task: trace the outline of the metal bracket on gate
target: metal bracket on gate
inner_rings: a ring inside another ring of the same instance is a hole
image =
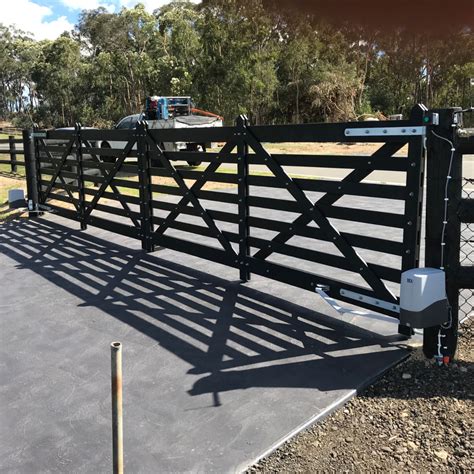
[[[315,289],[316,293],[320,296],[334,309],[340,314],[349,314],[361,316],[375,316],[375,313],[361,310],[356,310],[340,306],[336,300],[328,295],[329,287],[324,285],[318,285]],[[399,305],[395,305],[381,300],[363,295],[350,291],[341,289],[340,292],[341,295],[356,301],[361,301],[367,304],[397,312],[401,311]]]
[[[400,306],[396,304],[391,303],[375,298],[364,295],[347,290],[341,289],[340,292],[341,295],[347,298],[362,302],[369,305],[382,308],[399,313],[400,311]]]
[[[345,129],[345,136],[357,137],[378,136],[376,137],[385,136],[422,136],[426,135],[426,126],[413,126],[411,127],[385,127],[363,128],[349,128]]]
[[[374,313],[366,312],[367,311],[356,310],[340,306],[335,299],[329,296],[325,291],[329,291],[329,288],[322,285],[318,285],[315,289],[316,293],[337,312],[342,315],[347,314],[362,316],[367,316],[374,315]]]

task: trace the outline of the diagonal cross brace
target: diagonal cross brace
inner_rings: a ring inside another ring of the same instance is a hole
[[[60,172],[65,163],[70,152],[75,141],[74,137],[69,142],[61,158],[61,162],[59,163],[51,180],[45,192],[45,196],[49,196],[48,195],[51,191],[57,179],[60,175]],[[48,152],[47,152],[50,158],[53,159],[52,155]],[[42,140],[44,147],[44,140]]]
[[[123,198],[116,185],[110,184],[111,188],[116,195],[123,208],[127,213],[128,217],[132,220],[133,224],[139,229],[140,225],[138,221],[132,214],[132,212],[126,201]],[[103,175],[104,179],[107,175],[106,169],[104,168],[103,163],[95,154],[91,153],[90,152],[90,156],[99,164],[99,168],[102,173],[102,177]],[[88,140],[82,140],[87,147],[92,148]]]
[[[312,219],[305,214],[303,214],[287,225],[287,230],[279,233],[271,240],[271,248],[267,248],[261,249],[255,253],[254,257],[264,260],[275,251],[280,245],[285,243],[295,235],[298,230],[308,225]],[[390,157],[404,146],[404,143],[386,143],[370,156],[375,158],[380,157]],[[340,181],[347,184],[349,182],[354,183],[359,182],[366,178],[373,170],[355,169]],[[337,202],[343,195],[339,195],[327,193],[315,202],[315,206],[322,205],[330,206]]]
[[[193,193],[199,191],[206,183],[210,174],[215,172],[221,164],[218,157],[231,153],[235,145],[233,142],[227,142],[218,155],[216,161],[210,163],[199,179],[198,178],[189,190]],[[169,213],[165,220],[161,224],[156,231],[157,234],[163,234],[171,224],[179,215],[189,201],[189,197],[185,194],[176,205],[175,209]]]
[[[136,138],[130,140],[122,152],[120,156],[117,160],[113,168],[107,175],[104,182],[101,185],[93,199],[89,204],[84,214],[84,223],[87,223],[87,219],[98,202],[116,174],[122,165],[136,141]]]
[[[64,179],[60,173],[61,169],[64,164],[64,160],[59,164],[55,164],[52,162],[53,166],[59,166],[55,171],[55,177],[56,175],[55,182],[58,177],[63,184],[66,191],[70,198],[72,203],[76,209],[79,214],[79,206],[76,204],[74,196],[68,188],[66,183]],[[44,151],[49,159],[54,160],[54,158],[47,148],[46,144],[44,143],[44,139],[39,139]],[[45,192],[45,198],[46,200],[49,193],[50,193],[54,185],[53,179],[48,186],[49,192]],[[71,144],[68,151],[72,148]]]
[[[276,161],[263,147],[260,143],[247,128],[246,135],[247,142],[256,153],[261,155],[270,170],[274,173],[275,177],[283,182],[285,187],[301,207],[302,213],[315,222],[319,227],[331,240],[341,252],[352,264],[354,268],[380,297],[392,302],[396,303],[397,299],[393,294],[347,241],[331,223],[318,207],[313,204],[299,187],[286,173],[283,169]]]
[[[199,200],[186,184],[184,180],[177,171],[166,156],[166,154],[153,139],[147,134],[147,140],[150,145],[155,147],[158,152],[160,161],[171,174],[181,190],[183,194],[195,208],[199,213],[200,217],[203,219],[225,250],[231,254],[236,259],[237,255],[230,243],[217,226],[213,220],[202,206]]]

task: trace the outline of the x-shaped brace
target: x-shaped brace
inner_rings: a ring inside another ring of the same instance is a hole
[[[114,184],[111,183],[110,186],[125,211],[126,211],[127,215],[132,221],[135,227],[139,228],[140,226],[138,221],[132,214],[132,212],[126,201],[124,200],[122,195]],[[99,168],[104,178],[107,176],[106,168],[103,166],[103,162],[94,154],[90,152],[90,156],[99,164]],[[88,140],[82,140],[87,147],[92,148]]]
[[[254,152],[262,157],[265,163],[275,176],[279,180],[284,184],[284,186],[300,206],[303,214],[305,215],[309,222],[314,221],[346,258],[353,263],[354,268],[378,295],[388,301],[392,301],[396,303],[397,299],[384,283],[358,254],[351,245],[330,222],[317,205],[313,204],[306,195],[292,179],[287,174],[284,170],[253,135],[248,127],[246,135],[247,144],[254,150]]]
[[[84,223],[87,223],[87,219],[107,188],[111,185],[112,180],[121,167],[135,143],[137,138],[132,138],[127,144],[115,163],[114,166],[106,176],[104,181],[101,185],[96,194],[86,209],[84,215]]]
[[[220,152],[215,161],[211,163],[203,174],[194,184],[190,189],[187,185],[184,180],[174,166],[172,165],[165,152],[154,139],[147,134],[147,142],[157,150],[159,158],[163,166],[171,175],[178,185],[183,194],[182,198],[175,208],[158,228],[155,233],[161,235],[179,215],[183,208],[190,202],[204,221],[225,250],[235,258],[238,256],[228,240],[222,233],[208,213],[203,207],[195,194],[206,182],[209,175],[214,172],[220,166],[221,162],[219,158],[226,154],[230,153],[235,146],[232,142],[227,143]]]
[[[70,153],[72,147],[74,143],[74,138],[68,143],[67,148],[63,154],[60,163],[56,164],[54,161],[55,159],[47,148],[44,139],[37,139],[39,140],[43,150],[46,154],[49,159],[52,160],[51,164],[56,167],[54,174],[49,184],[47,189],[44,194],[45,198],[46,199],[50,193],[57,179],[59,178],[64,186],[64,188],[69,196],[72,203],[79,213],[79,208],[73,195],[68,188],[66,183],[64,179],[60,173]]]

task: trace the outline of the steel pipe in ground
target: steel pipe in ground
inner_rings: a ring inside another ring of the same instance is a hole
[[[119,342],[111,342],[111,384],[112,406],[112,430],[113,452],[113,474],[123,474],[123,424],[122,401],[122,344]]]

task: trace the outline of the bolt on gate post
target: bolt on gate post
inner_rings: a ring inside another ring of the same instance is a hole
[[[439,125],[428,127],[427,136],[427,152],[426,233],[425,266],[444,269],[446,276],[446,288],[447,296],[451,309],[451,321],[445,327],[435,326],[424,330],[423,349],[426,357],[431,358],[438,353],[438,335],[441,330],[442,355],[452,358],[456,352],[458,324],[458,293],[459,289],[456,281],[459,268],[460,246],[460,221],[457,213],[462,194],[462,155],[453,150],[451,144],[455,144],[455,123],[454,116],[460,109],[451,108],[432,111],[439,114]],[[447,212],[445,220],[445,206],[447,202]]]
[[[237,149],[238,153],[237,160],[238,191],[239,237],[239,256],[238,264],[240,271],[240,281],[245,282],[250,280],[249,262],[247,260],[250,254],[249,237],[249,209],[248,200],[249,192],[248,177],[249,173],[248,152],[248,145],[245,138],[248,121],[246,115],[240,115],[236,121],[236,129]]]
[[[137,145],[137,161],[139,185],[140,215],[141,226],[140,231],[140,235],[142,243],[142,249],[147,252],[154,252],[153,235],[153,214],[152,199],[150,165],[150,156],[146,139],[147,133],[147,126],[145,121],[140,121],[137,125],[135,132]]]
[[[81,128],[81,124],[76,122],[75,127],[76,150],[77,172],[78,203],[79,218],[81,230],[87,230],[87,224],[85,220],[85,188],[84,179],[83,156],[82,149]]]

